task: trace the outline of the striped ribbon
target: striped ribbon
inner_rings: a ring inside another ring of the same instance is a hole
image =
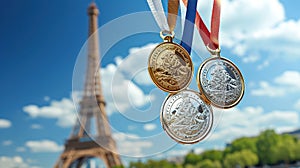
[[[194,26],[197,9],[196,10],[197,4],[197,0],[189,0],[187,5],[187,9],[186,12],[184,28],[181,42],[181,46],[185,48],[190,55],[191,52],[192,42],[193,40]]]
[[[195,12],[196,15],[195,22],[196,25],[199,33],[205,45],[214,50],[219,48],[219,36],[220,18],[221,0],[214,0],[212,12],[211,21],[211,33],[208,29],[202,19],[199,13],[200,12]],[[185,6],[188,6],[187,0],[182,0]]]
[[[171,34],[174,30],[178,13],[179,4],[179,0],[169,0],[168,3],[168,20],[166,17],[161,0],[147,0],[148,4],[153,15],[156,21],[162,32],[167,32]]]

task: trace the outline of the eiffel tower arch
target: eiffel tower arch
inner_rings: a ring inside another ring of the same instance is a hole
[[[121,165],[120,157],[117,153],[116,144],[112,137],[108,119],[105,110],[105,102],[101,88],[99,65],[100,61],[99,46],[99,40],[97,32],[99,11],[95,3],[93,2],[88,6],[89,24],[88,57],[83,97],[80,103],[80,109],[78,115],[79,117],[71,133],[71,135],[65,143],[65,148],[54,167],[55,168],[67,168],[71,167],[78,168],[82,166],[87,159],[92,158],[97,158],[101,159],[107,168],[111,168],[115,166]]]

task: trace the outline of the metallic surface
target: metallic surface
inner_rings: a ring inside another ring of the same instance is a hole
[[[224,58],[220,57],[214,57],[209,59],[202,63],[198,70],[197,77],[198,86],[201,92],[207,100],[209,102],[213,105],[220,108],[230,108],[238,104],[242,98],[244,93],[244,80],[242,75],[238,68],[230,61]]]
[[[194,91],[190,90],[185,90],[174,94],[170,94],[165,100],[162,107],[161,112],[160,120],[162,125],[164,129],[171,138],[180,143],[187,144],[192,144],[198,142],[202,140],[207,136],[210,131],[212,127],[213,121],[213,114],[211,106],[207,104],[201,99],[200,94]]]
[[[193,73],[193,66],[192,61],[189,55],[186,50],[179,45],[171,42],[163,42],[154,49],[150,55],[148,62],[148,70],[152,80],[156,85],[156,86],[164,91],[174,93],[184,89],[189,85],[192,79]]]

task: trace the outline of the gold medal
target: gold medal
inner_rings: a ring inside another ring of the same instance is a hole
[[[154,49],[150,55],[148,62],[148,70],[152,80],[156,86],[164,91],[168,92],[173,93],[180,91],[186,88],[190,83],[192,79],[193,73],[193,66],[192,61],[188,53],[184,48],[179,45],[172,42],[172,36],[161,37],[167,41],[160,44]],[[161,35],[162,36],[162,32]]]
[[[188,52],[184,48],[179,45],[172,42],[174,35],[174,29],[176,24],[178,12],[179,4],[179,0],[168,0],[168,18],[166,19],[161,1],[147,0],[150,8],[157,23],[161,30],[160,35],[164,42],[158,45],[152,52],[149,57],[148,64],[148,70],[152,80],[156,86],[162,90],[167,92],[174,93],[178,92],[186,88],[190,83],[192,79],[193,73],[193,65],[190,57]]]
[[[208,102],[217,107],[222,108],[229,108],[233,107],[239,103],[243,96],[244,92],[244,80],[242,75],[237,66],[230,61],[220,56],[220,49],[215,50],[211,50],[211,49],[207,47],[213,57],[203,62],[199,68],[197,75],[198,86],[201,92]]]

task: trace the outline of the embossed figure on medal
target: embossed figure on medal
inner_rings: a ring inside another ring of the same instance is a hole
[[[183,47],[173,42],[174,36],[174,30],[176,23],[178,12],[179,4],[179,0],[168,0],[168,17],[166,18],[162,5],[161,1],[147,0],[152,13],[157,23],[161,30],[160,35],[164,42],[155,47],[151,53],[148,60],[148,70],[151,78],[155,85],[162,90],[167,92],[174,93],[181,91],[187,88],[191,81],[193,76],[193,64],[189,54]]]
[[[187,51],[179,45],[172,42],[172,36],[163,36],[161,32],[162,37],[165,41],[157,46],[150,55],[148,63],[148,70],[151,77],[156,86],[164,91],[169,92],[177,92],[182,90],[186,88],[190,83],[192,79],[193,71],[193,66],[192,61]]]
[[[208,51],[210,51],[212,58],[208,59],[201,64],[198,71],[197,78],[198,86],[200,90],[204,95],[207,101],[211,102],[214,106],[222,108],[230,108],[238,104],[242,98],[244,93],[244,80],[242,75],[238,68],[230,61],[220,56],[220,49],[212,50],[207,46]]]
[[[203,41],[212,57],[204,61],[201,65],[198,70],[197,77],[198,86],[200,91],[203,95],[207,102],[217,107],[222,108],[230,108],[235,106],[239,103],[242,98],[244,94],[244,80],[242,75],[238,68],[235,64],[228,60],[220,56],[220,52],[219,37],[221,2],[220,0],[214,0],[211,19],[211,30],[209,31],[198,12],[196,14],[196,20],[198,31]],[[187,1],[183,0],[185,4],[185,6]]]
[[[191,144],[196,143],[202,140],[207,136],[211,129],[213,124],[213,114],[211,106],[207,104],[201,99],[200,94],[194,91],[190,90],[185,90],[174,94],[170,94],[165,100],[162,107],[161,111],[162,111],[160,119],[164,129],[171,138],[180,143],[187,144]]]

